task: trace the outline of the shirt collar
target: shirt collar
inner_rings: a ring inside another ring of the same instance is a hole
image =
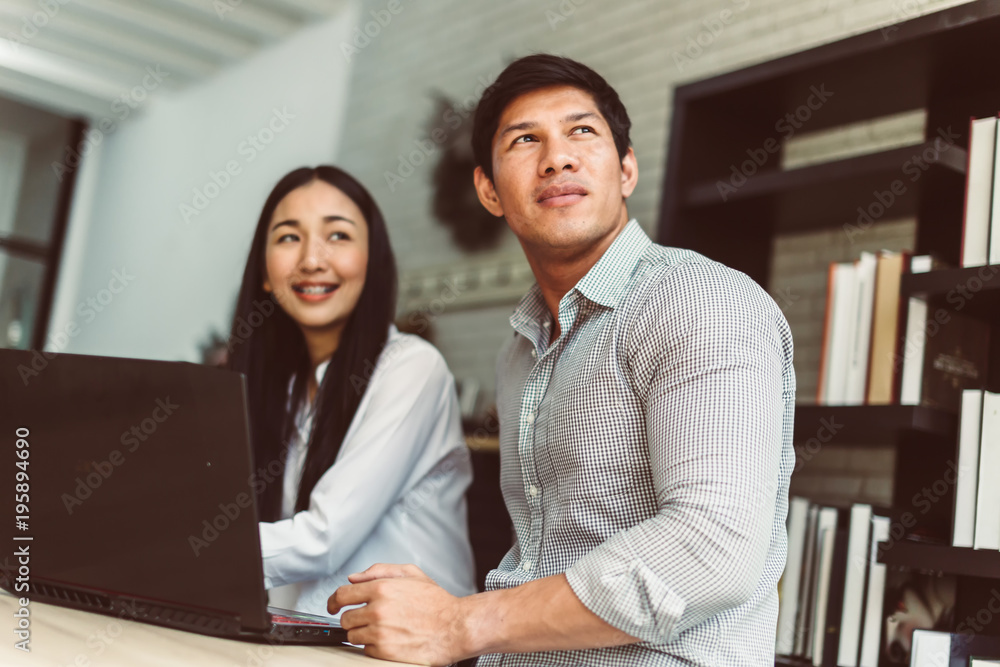
[[[628,288],[629,281],[641,256],[652,242],[633,217],[627,224],[597,262],[577,284],[574,288],[592,302],[611,308],[617,307]]]
[[[652,242],[633,217],[597,262],[577,284],[574,289],[591,301],[610,308],[616,308],[627,289],[629,281],[641,256]],[[549,321],[549,312],[536,282],[520,301],[510,317],[510,324],[517,331],[531,338],[540,338],[548,333],[543,331],[543,324]]]

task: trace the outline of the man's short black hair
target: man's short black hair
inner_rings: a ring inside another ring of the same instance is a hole
[[[476,164],[481,167],[489,179],[493,181],[492,162],[492,143],[503,112],[512,101],[521,95],[551,86],[572,86],[590,94],[611,130],[620,159],[624,159],[630,145],[629,133],[631,124],[628,114],[617,93],[597,72],[579,62],[567,58],[546,54],[536,54],[521,58],[511,63],[485,91],[477,107],[474,119],[472,143]]]

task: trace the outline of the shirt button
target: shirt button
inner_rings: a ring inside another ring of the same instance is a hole
[[[534,349],[532,349],[531,352],[531,356],[536,359],[537,359],[537,351]]]
[[[538,488],[534,485],[531,485],[529,489],[529,493],[532,497],[536,497],[537,496],[539,492]]]
[[[533,412],[529,412],[525,417],[525,422],[529,425],[533,424],[533,423],[535,419],[535,413]]]
[[[522,569],[526,571],[530,571],[533,567],[533,563],[529,560],[525,560],[521,565]]]

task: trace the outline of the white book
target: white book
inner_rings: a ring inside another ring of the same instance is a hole
[[[832,573],[832,564],[836,538],[838,512],[836,508],[825,507],[820,510],[818,523],[819,547],[819,565],[817,575],[817,589],[814,606],[814,614],[812,632],[812,661],[815,667],[821,667],[823,655],[827,621],[826,616],[830,590],[830,584]]]
[[[910,663],[910,667],[939,667],[946,666],[950,663],[951,649],[951,635],[946,632],[939,632],[920,629],[915,629],[912,634]]]
[[[920,255],[911,257],[911,261],[910,272],[914,274],[921,273],[926,273],[931,271],[933,266],[933,259],[931,255]]]
[[[977,492],[976,517],[974,543],[976,549],[1000,550],[1000,519],[997,512],[1000,507],[1000,443],[1000,394],[988,392],[984,392],[979,461],[979,482]]]
[[[989,235],[989,253],[988,260],[990,264],[1000,264],[1000,150],[995,149],[995,160],[993,174],[994,179],[993,183],[991,221]],[[1000,146],[1000,124],[998,124],[998,128],[996,141],[998,146]]]
[[[869,353],[871,341],[873,309],[876,280],[877,257],[874,253],[862,252],[860,258],[855,265],[855,289],[853,322],[854,326],[850,331],[850,340],[848,350],[848,362],[843,405],[859,405],[864,403],[867,388]]]
[[[827,342],[829,354],[825,377],[824,403],[828,405],[842,405],[846,397],[847,370],[849,359],[851,340],[855,329],[856,315],[855,300],[857,295],[856,286],[856,271],[853,263],[842,263],[837,265],[833,275],[834,284],[832,297],[834,302],[831,312],[830,334]]]
[[[799,611],[798,607],[800,591],[803,579],[803,569],[805,546],[810,503],[806,498],[794,497],[790,500],[787,526],[788,538],[786,564],[782,579],[782,588],[777,625],[776,654],[789,655],[793,653],[795,648],[796,620]]]
[[[796,623],[796,629],[794,655],[806,658],[811,658],[812,643],[810,636],[815,597],[818,564],[819,538],[818,528],[820,507],[816,505],[811,505],[808,514],[803,562],[803,570]]]
[[[900,394],[900,404],[905,405],[920,405],[922,389],[922,379],[926,338],[927,305],[926,300],[918,297],[910,297],[908,301],[906,333],[903,343],[903,365]]]
[[[881,636],[886,572],[887,566],[877,562],[878,543],[889,540],[891,521],[888,517],[872,516],[872,539],[870,547],[870,559],[867,592],[859,667],[878,667],[879,657],[881,650]]]
[[[872,506],[865,504],[854,504],[851,509],[847,551],[847,567],[845,575],[843,606],[840,627],[837,665],[841,667],[857,667],[861,633],[861,625],[864,597],[864,591],[870,553],[870,540],[872,521]]]
[[[975,389],[969,389],[962,392],[960,415],[958,464],[953,526],[953,546],[971,548],[974,544],[976,508],[979,471],[979,459],[982,419],[983,391]]]
[[[967,173],[966,195],[962,244],[962,267],[986,265],[988,258],[988,246],[993,182],[996,151],[997,118],[991,117],[971,121]]]
[[[969,667],[996,667],[1000,666],[1000,660],[978,658],[970,657]]]

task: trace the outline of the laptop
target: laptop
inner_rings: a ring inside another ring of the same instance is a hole
[[[0,587],[19,597],[221,637],[262,642],[335,645],[347,642],[346,633],[334,619],[267,607],[254,487],[275,479],[278,462],[254,467],[248,424],[245,376],[234,372],[188,363],[0,349],[0,450],[7,452],[0,487],[9,514],[0,520],[0,540],[11,546],[0,559]],[[27,576],[24,572],[22,554],[27,554]]]

